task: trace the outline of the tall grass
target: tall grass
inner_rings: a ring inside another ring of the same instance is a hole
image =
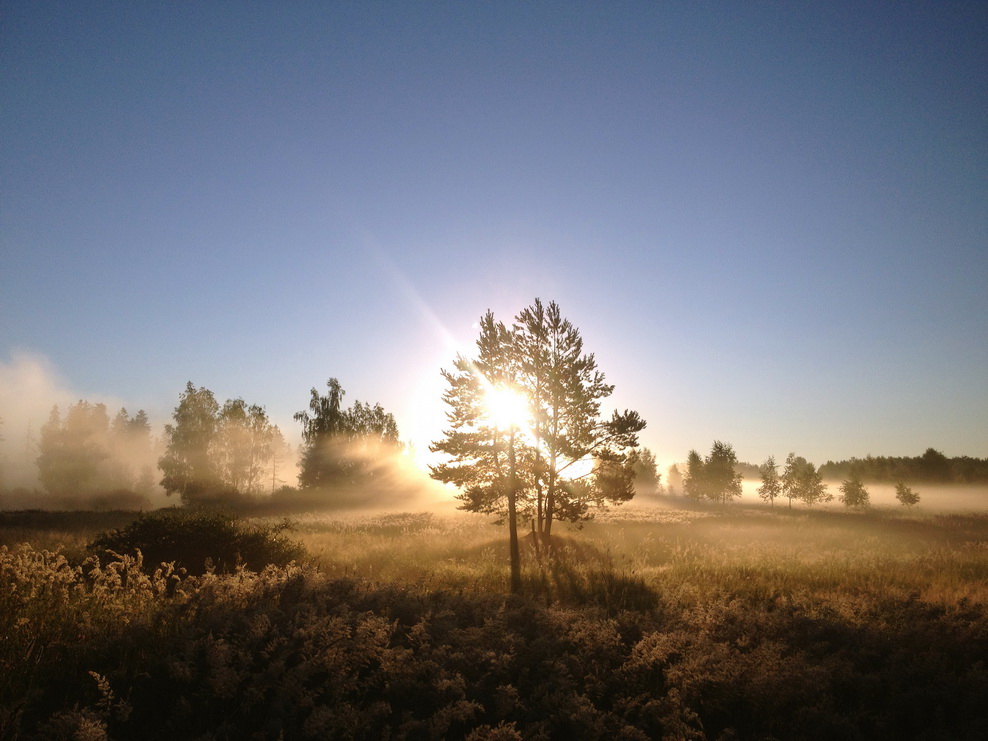
[[[509,597],[505,530],[478,516],[422,514],[297,517],[292,534],[308,551],[302,562],[194,576],[144,563],[136,552],[105,563],[27,545],[0,550],[0,737],[21,738],[670,738],[983,738],[988,736],[988,517],[880,510],[863,513],[713,506],[617,508],[580,529],[561,527],[550,551],[525,538],[522,597]],[[47,545],[58,537],[50,521],[37,523]],[[253,528],[265,532],[277,522],[257,521]]]

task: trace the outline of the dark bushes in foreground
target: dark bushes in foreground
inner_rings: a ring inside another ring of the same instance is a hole
[[[490,594],[375,586],[352,580],[333,580],[312,569],[295,565],[180,579],[166,568],[148,575],[138,562],[127,558],[103,568],[72,567],[60,557],[23,548],[16,552],[0,551],[0,667],[0,736],[27,739],[95,738],[132,739],[516,738],[681,739],[981,739],[988,733],[983,697],[988,696],[988,621],[982,606],[936,607],[916,599],[867,601],[830,610],[808,596],[778,594],[768,598],[724,596],[700,605],[660,592],[656,607],[614,612]]]
[[[230,572],[239,564],[258,570],[272,564],[282,566],[304,557],[306,551],[299,543],[291,541],[285,533],[292,528],[287,521],[274,525],[243,521],[233,516],[210,510],[194,509],[166,509],[143,514],[124,527],[98,536],[89,546],[90,551],[105,558],[116,554],[131,555],[140,549],[145,564],[152,565],[172,562],[193,574],[202,574],[208,567]]]

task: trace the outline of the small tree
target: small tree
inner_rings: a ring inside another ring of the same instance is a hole
[[[833,496],[827,489],[826,485],[823,483],[821,475],[816,468],[813,463],[807,462],[803,468],[800,478],[800,499],[809,506],[822,502],[828,502],[832,500]]]
[[[868,506],[870,502],[869,493],[864,486],[860,479],[856,474],[852,474],[850,477],[842,482],[839,488],[842,493],[839,500],[847,507],[864,508]]]
[[[832,500],[832,495],[828,492],[820,474],[814,465],[803,458],[791,453],[787,456],[786,464],[782,477],[782,491],[789,501],[789,505],[791,509],[793,499],[798,499],[810,506],[819,502],[826,502]]]
[[[706,482],[706,493],[710,498],[723,503],[727,503],[736,497],[740,497],[742,493],[742,476],[734,469],[738,461],[731,445],[720,441],[714,441],[711,452],[704,461],[703,476]]]
[[[761,483],[757,490],[759,497],[774,506],[774,499],[780,496],[782,492],[782,483],[778,472],[778,468],[772,455],[759,468]]]
[[[683,488],[686,495],[694,501],[699,501],[705,497],[706,493],[706,486],[704,474],[704,462],[702,458],[696,450],[690,450],[688,454],[686,465],[687,470],[683,479]]]
[[[532,438],[534,514],[538,533],[548,539],[555,519],[574,521],[590,518],[592,506],[601,506],[607,501],[619,503],[634,497],[633,478],[625,468],[630,454],[638,445],[637,434],[645,428],[645,421],[634,411],[614,412],[609,420],[601,417],[601,402],[612,394],[614,386],[606,383],[593,354],[585,352],[580,331],[564,316],[555,301],[545,305],[537,300],[518,314],[503,347],[517,371],[517,387],[529,405]],[[579,472],[589,461],[593,463],[592,472]]]
[[[911,507],[917,504],[920,500],[920,495],[902,482],[896,484],[895,491],[896,489],[895,497],[903,506]]]

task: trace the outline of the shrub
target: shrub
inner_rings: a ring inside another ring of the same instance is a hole
[[[292,527],[287,520],[275,525],[248,523],[226,514],[210,511],[193,511],[172,509],[146,513],[125,527],[99,535],[88,547],[90,551],[105,558],[120,553],[128,554],[140,549],[145,564],[152,569],[159,564],[174,562],[192,574],[201,574],[208,570],[231,571],[240,564],[259,570],[270,564],[283,566],[304,556],[305,550],[302,545],[289,539],[284,533]]]

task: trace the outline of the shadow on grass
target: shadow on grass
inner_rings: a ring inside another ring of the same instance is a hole
[[[641,576],[616,566],[609,554],[589,544],[564,537],[554,536],[547,542],[541,542],[533,535],[527,536],[523,570],[522,588],[525,595],[568,606],[596,606],[612,614],[622,611],[650,611],[659,605],[658,595]]]

